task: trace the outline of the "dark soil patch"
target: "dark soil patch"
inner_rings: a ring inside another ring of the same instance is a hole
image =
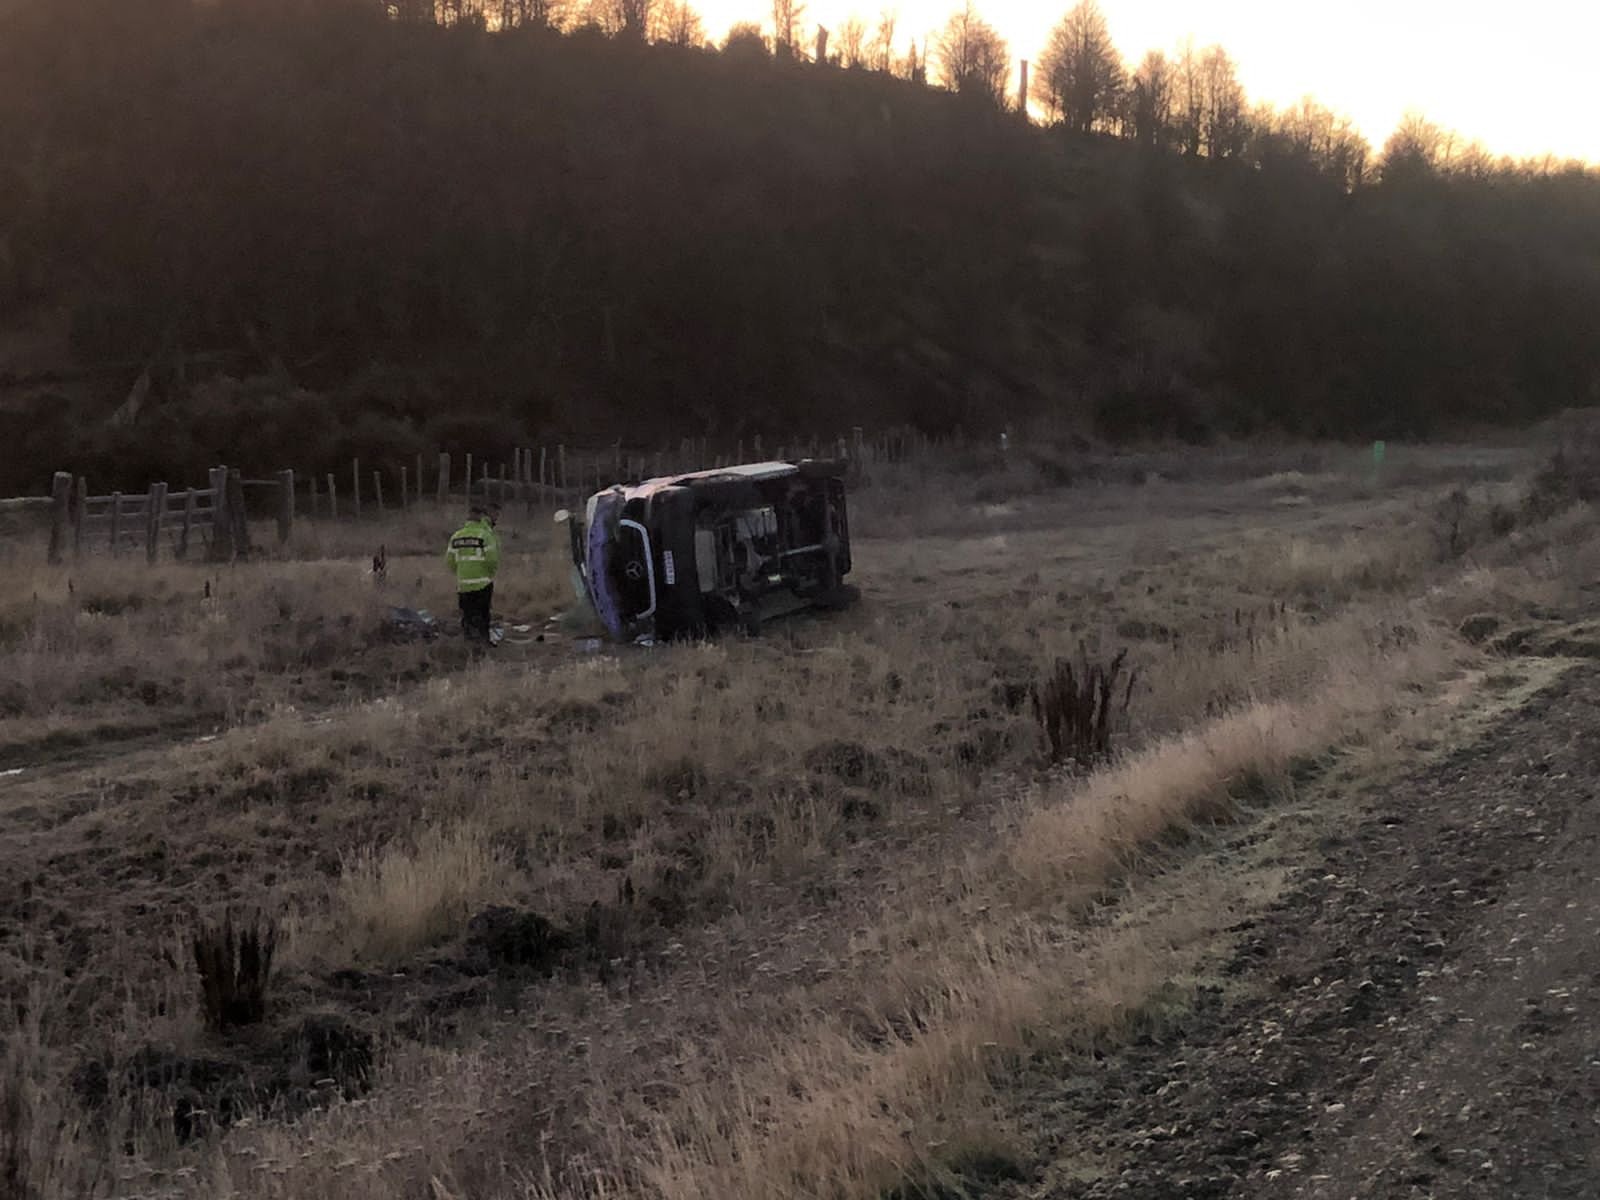
[[[68,1083],[89,1112],[100,1113],[122,1098],[149,1123],[168,1126],[180,1143],[204,1136],[253,1115],[295,1116],[334,1098],[362,1095],[372,1083],[375,1043],[371,1034],[337,1014],[315,1014],[263,1031],[247,1039],[219,1040],[205,1053],[188,1053],[148,1044],[119,1061],[102,1057],[85,1060],[72,1071]]]
[[[466,960],[490,970],[518,969],[548,974],[557,969],[572,946],[572,938],[538,913],[496,905],[474,916],[469,923],[465,951]]]

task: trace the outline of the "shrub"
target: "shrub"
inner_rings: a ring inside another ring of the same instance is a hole
[[[1116,690],[1128,651],[1120,650],[1108,664],[1091,664],[1084,644],[1080,643],[1077,667],[1070,659],[1058,658],[1043,683],[1032,688],[1032,708],[1047,744],[1050,763],[1071,762],[1085,764],[1105,758],[1110,752],[1111,719]],[[1127,675],[1118,716],[1125,719],[1137,673]]]
[[[1536,477],[1528,503],[1535,516],[1546,517],[1574,504],[1600,501],[1600,410],[1567,414],[1558,424],[1558,447]]]
[[[276,926],[257,915],[237,930],[230,911],[219,926],[202,926],[193,937],[192,948],[200,984],[203,1014],[207,1027],[216,1032],[259,1022],[265,1017],[267,994],[278,936]]]

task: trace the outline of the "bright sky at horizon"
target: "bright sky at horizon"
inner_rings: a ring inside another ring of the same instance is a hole
[[[1354,121],[1378,149],[1408,109],[1470,140],[1479,140],[1496,156],[1579,158],[1600,165],[1600,119],[1596,118],[1595,52],[1600,48],[1600,4],[1592,0],[1526,0],[1518,6],[1475,0],[1348,0],[1338,8],[1279,0],[1100,0],[1118,50],[1131,66],[1151,48],[1170,51],[1191,33],[1198,47],[1218,42],[1231,53],[1249,98],[1283,107],[1308,94]],[[977,0],[977,10],[1008,39],[1014,58],[1036,59],[1050,30],[1073,0],[1044,5],[1027,0]],[[897,52],[939,29],[959,0],[883,0],[898,11]],[[701,0],[708,33],[720,41],[735,20],[759,21],[770,30],[770,4],[757,0]],[[880,0],[809,0],[804,20],[835,30],[853,12],[874,27]]]

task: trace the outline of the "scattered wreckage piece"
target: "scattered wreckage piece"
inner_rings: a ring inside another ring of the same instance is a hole
[[[395,640],[431,640],[441,633],[439,621],[427,610],[390,605],[384,622],[386,631]]]
[[[563,511],[556,518],[569,526],[576,589],[614,641],[644,641],[696,637],[731,628],[753,633],[768,619],[808,608],[839,609],[856,599],[856,590],[843,581],[852,567],[844,479],[848,463],[822,460],[753,463],[652,479],[633,485],[614,485],[590,497],[581,516]]]
[[[384,619],[384,629],[389,639],[397,641],[431,641],[445,633],[459,634],[459,625],[446,626],[427,609],[416,609],[399,606],[390,606]],[[532,636],[531,626],[517,625],[511,628],[517,635],[518,644],[544,638]],[[497,646],[506,636],[505,627],[496,621],[490,627],[490,643]]]

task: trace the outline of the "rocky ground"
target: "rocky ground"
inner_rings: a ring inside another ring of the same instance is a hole
[[[1067,1073],[1035,1063],[1008,1093],[1049,1164],[1008,1186],[1010,1194],[1097,1200],[1103,1197],[1588,1197],[1600,1195],[1600,800],[1600,672],[1586,663],[1505,716],[1484,738],[1366,795],[1271,909],[1243,925],[1219,977],[1174,1028]]]

